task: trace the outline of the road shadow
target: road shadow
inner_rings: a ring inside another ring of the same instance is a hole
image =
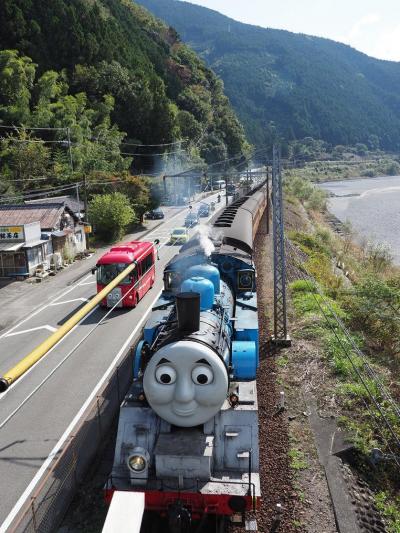
[[[64,324],[81,309],[89,302],[82,302],[75,308],[69,313],[60,320],[57,323],[58,326],[62,326]],[[88,301],[91,301],[94,297],[96,295],[93,295],[88,298]]]

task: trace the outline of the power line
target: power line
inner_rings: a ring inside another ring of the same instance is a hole
[[[16,139],[12,137],[0,137],[0,140],[5,140],[16,143],[40,143],[44,144],[51,143],[62,144],[67,145],[69,141],[57,140],[52,140],[32,139]]]
[[[17,182],[36,181],[49,180],[52,178],[50,177],[37,177],[35,178],[29,178],[11,179],[5,178],[4,183],[4,184]]]
[[[138,156],[144,157],[161,156],[173,155],[174,154],[185,152],[188,151],[185,149],[181,149],[179,150],[168,152],[152,153],[146,154],[148,153],[134,153],[120,152],[121,155]]]
[[[44,131],[64,131],[68,129],[67,127],[34,127],[22,126],[8,125],[0,124],[0,128],[7,129],[14,129],[19,131],[20,130],[25,131],[23,130]]]
[[[150,144],[146,144],[132,143],[124,142],[120,144],[123,146],[146,147],[154,147],[171,146],[190,142],[188,138],[187,139],[178,141],[174,142],[168,143]]]
[[[76,184],[68,186],[62,187],[57,187],[45,190],[38,191],[27,194],[22,194],[18,196],[11,197],[7,197],[0,199],[0,204],[4,204],[11,203],[15,201],[23,200],[47,194],[51,194],[61,192],[67,190],[76,189],[77,186],[82,186],[82,183]]]

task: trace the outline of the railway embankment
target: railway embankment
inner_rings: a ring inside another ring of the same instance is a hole
[[[386,250],[378,246],[361,246],[353,241],[351,229],[332,223],[332,218],[326,211],[324,197],[306,183],[288,178],[286,182],[286,242],[288,286],[290,299],[289,331],[293,341],[292,347],[275,356],[272,363],[275,380],[275,402],[281,389],[286,399],[284,417],[281,413],[283,435],[287,433],[287,441],[282,451],[287,457],[291,498],[285,504],[290,507],[284,513],[284,520],[298,531],[386,531],[390,533],[400,531],[399,465],[400,423],[399,413],[400,335],[400,270],[392,264]],[[265,503],[272,510],[274,501]],[[290,531],[286,523],[282,530]]]

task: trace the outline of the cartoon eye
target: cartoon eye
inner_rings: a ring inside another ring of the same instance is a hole
[[[155,376],[158,383],[163,384],[173,384],[176,380],[176,373],[175,369],[168,365],[161,365],[156,369]]]
[[[192,380],[195,384],[200,385],[206,385],[212,383],[214,377],[211,368],[204,366],[196,366],[192,371]]]

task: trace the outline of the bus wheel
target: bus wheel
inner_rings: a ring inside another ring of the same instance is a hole
[[[139,302],[139,297],[137,294],[135,298],[135,303],[133,307],[135,308],[138,304]]]

